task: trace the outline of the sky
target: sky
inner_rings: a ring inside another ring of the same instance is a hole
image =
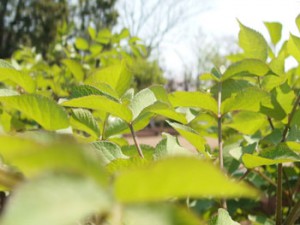
[[[193,33],[200,29],[207,35],[212,37],[216,37],[216,40],[222,40],[222,37],[231,37],[236,41],[238,37],[239,27],[237,19],[245,25],[254,29],[262,33],[268,41],[269,39],[268,34],[263,22],[279,22],[283,24],[283,37],[288,38],[290,32],[299,36],[299,33],[294,21],[297,16],[300,12],[300,0],[212,0],[209,9],[200,13],[189,20],[185,25],[186,38],[181,41],[173,43],[166,43],[167,48],[163,48],[160,58],[166,71],[168,71],[168,76],[173,76],[181,78],[185,68],[186,64],[193,64],[194,60],[191,52],[193,47]]]

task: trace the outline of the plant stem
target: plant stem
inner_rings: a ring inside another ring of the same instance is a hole
[[[276,225],[281,225],[282,223],[282,173],[282,163],[280,163],[278,164],[277,173],[277,182],[276,199]]]
[[[282,223],[282,184],[283,170],[282,163],[279,163],[278,165],[277,178],[277,183],[276,202],[276,225],[281,225]],[[294,104],[291,112],[288,117],[288,121],[283,132],[281,142],[285,142],[287,138],[288,132],[290,128],[291,122],[298,106],[300,102],[300,93],[298,93],[297,98]],[[294,212],[295,207],[294,207],[288,217],[290,216],[292,212]]]
[[[219,163],[220,169],[224,171],[224,166],[223,151],[222,134],[222,115],[221,111],[222,95],[222,82],[219,82],[218,85],[218,118],[218,139],[219,157]],[[221,199],[221,207],[225,209],[227,209],[227,204],[225,199]]]
[[[106,113],[104,123],[103,121],[103,126],[102,131],[101,140],[105,140],[105,134],[104,136],[106,127],[107,120],[109,116],[109,113]]]
[[[300,216],[300,201],[296,203],[296,204],[291,211],[288,216],[284,224],[285,225],[291,225],[295,224],[295,222]]]
[[[137,139],[136,134],[131,123],[130,122],[129,126],[133,139],[134,142],[137,149],[138,153],[141,158],[145,158],[144,157],[141,147],[140,149],[140,146]]]

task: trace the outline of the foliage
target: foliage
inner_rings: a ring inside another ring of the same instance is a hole
[[[156,84],[163,84],[166,82],[163,76],[161,68],[159,66],[157,61],[150,62],[142,57],[138,57],[134,62],[130,68],[130,72],[133,74],[134,78],[134,84],[133,84],[136,90],[141,90],[151,85]]]
[[[117,17],[118,15],[114,7],[116,1],[105,1],[101,0],[93,1],[80,0],[76,1],[58,0],[53,1],[45,0],[2,0],[0,7],[0,57],[3,58],[10,57],[19,45],[24,45],[30,47],[35,47],[45,55],[54,40],[59,29],[66,24],[73,24],[73,35],[82,34],[94,20],[93,24],[97,30],[105,28],[109,28],[116,23]]]
[[[299,128],[300,104],[298,67],[285,70],[284,63],[289,55],[299,60],[299,37],[292,35],[278,52],[273,52],[262,35],[239,22],[240,26],[239,42],[244,52],[231,57],[236,60],[222,73],[215,69],[201,79],[211,79],[213,86],[206,91],[198,92],[179,92],[167,93],[163,86],[156,85],[145,88],[137,92],[130,88],[132,76],[128,67],[143,50],[138,41],[130,38],[127,30],[112,35],[108,30],[97,31],[89,27],[90,39],[77,38],[74,45],[56,45],[51,64],[38,57],[29,49],[15,53],[11,63],[0,60],[0,70],[2,85],[0,93],[1,111],[0,119],[2,129],[0,137],[1,146],[0,187],[8,196],[0,221],[0,225],[29,224],[160,224],[164,225],[179,224],[200,224],[208,221],[212,224],[239,224],[234,221],[245,221],[257,224],[296,224],[299,219]],[[175,136],[164,134],[161,141],[153,148],[139,145],[135,132],[144,128],[156,114],[165,117],[170,125],[192,144],[196,149],[187,149],[181,146]],[[217,149],[211,149],[206,142],[205,136],[217,137]],[[132,134],[135,151],[127,144],[121,134]],[[131,51],[131,55],[121,47],[120,40],[128,41]],[[271,35],[279,35],[280,26],[272,26]],[[109,44],[114,48],[104,49]],[[276,197],[276,205],[272,204]]]

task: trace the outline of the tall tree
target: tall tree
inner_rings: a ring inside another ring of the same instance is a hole
[[[92,23],[98,29],[105,27],[112,27],[116,22],[118,14],[114,7],[116,0],[76,0],[71,1],[67,0],[0,0],[0,58],[8,58],[19,45],[34,46],[45,55],[46,52],[50,44],[55,38],[58,26],[64,21],[70,24],[74,24],[74,31],[73,35],[76,35],[84,30]]]

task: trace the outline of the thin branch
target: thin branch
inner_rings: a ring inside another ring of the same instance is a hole
[[[219,82],[218,85],[218,139],[219,157],[219,166],[221,170],[224,170],[224,166],[223,151],[222,134],[222,115],[221,111],[222,95],[222,82]],[[227,203],[225,199],[221,199],[221,206],[222,208],[227,209]]]
[[[277,173],[277,182],[276,199],[276,225],[281,225],[282,223],[282,189],[282,174],[283,176],[282,169],[282,163],[280,163],[278,164]]]
[[[287,217],[286,222],[285,220],[284,225],[291,225],[295,224],[296,220],[300,217],[300,201],[296,203],[296,204],[291,211]]]
[[[145,158],[144,157],[141,147],[140,149],[140,146],[137,139],[136,134],[133,128],[133,125],[131,124],[129,124],[129,126],[132,136],[134,142],[137,149],[138,153],[141,158]]]

